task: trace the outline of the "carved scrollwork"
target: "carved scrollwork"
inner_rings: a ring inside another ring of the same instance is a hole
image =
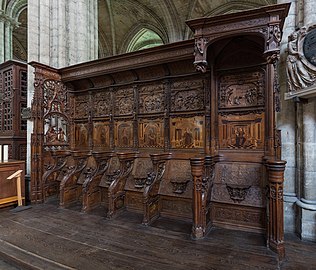
[[[208,66],[208,64],[206,60],[201,60],[203,61],[195,61],[194,64],[196,71],[203,73],[206,73]]]
[[[110,114],[111,112],[111,94],[108,90],[107,92],[104,92],[95,94],[94,99],[94,108],[93,106],[94,112],[94,116],[98,117],[99,116],[105,116]]]
[[[165,108],[165,100],[163,88],[163,85],[157,84],[159,85],[149,85],[141,86],[139,92],[140,97],[139,100],[139,112],[142,113],[152,113],[163,112]]]
[[[130,88],[124,89],[123,88],[116,91],[115,96],[115,114],[118,115],[129,115],[133,113],[134,109],[134,91],[132,87],[128,87]]]

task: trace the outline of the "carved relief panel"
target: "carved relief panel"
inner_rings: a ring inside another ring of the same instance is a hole
[[[108,122],[94,122],[93,125],[93,141],[94,147],[103,147],[108,148],[110,145],[110,123]]]
[[[125,148],[129,147],[133,147],[133,122],[131,121],[119,121],[115,123],[115,130],[114,134],[115,138],[115,146],[117,147],[121,147]]]
[[[150,120],[144,119],[140,119],[139,122],[138,127],[139,147],[147,148],[163,148],[164,146],[164,122],[162,119]]]
[[[149,85],[144,85],[140,86],[139,91],[139,113],[143,114],[148,113],[155,113],[164,112],[165,108],[165,104],[164,89],[162,84],[151,84]]]
[[[105,91],[107,92],[100,92],[96,93],[93,97],[93,116],[96,117],[108,116],[111,112],[111,92],[109,91]]]
[[[231,203],[235,204],[261,207],[264,206],[264,199],[265,195],[264,190],[262,183],[263,169],[261,164],[240,163],[234,162],[230,163],[220,163],[216,165],[215,170],[215,175],[214,186],[212,190],[212,200],[218,202]]]
[[[114,106],[115,106],[114,114],[117,115],[129,115],[133,114],[134,110],[134,92],[132,86],[128,86],[127,88],[119,88],[115,93],[115,102]]]
[[[264,86],[265,77],[263,71],[254,71],[250,72],[247,72],[229,75],[224,75],[220,77],[219,82],[219,109],[233,108],[248,107],[253,107],[264,106],[264,92],[265,84]]]
[[[83,118],[88,118],[89,112],[89,96],[87,95],[82,95],[80,96],[76,96],[75,99],[75,107],[74,105],[75,111],[75,117],[76,119]]]
[[[185,111],[202,110],[204,107],[204,85],[203,80],[195,80],[191,79],[193,80],[177,81],[173,82],[171,88],[171,112]]]
[[[264,114],[263,112],[259,114],[254,113],[250,113],[245,115],[231,114],[224,114],[219,116],[219,144],[220,148],[225,149],[257,149],[264,150]]]
[[[69,127],[68,129],[69,122],[66,110],[68,102],[67,93],[67,88],[62,82],[54,80],[46,80],[43,84],[43,89],[44,97],[43,101],[44,117],[44,143],[48,146],[57,146],[66,145],[69,141]]]
[[[183,118],[170,118],[170,140],[172,148],[187,149],[194,148],[203,148],[204,144],[204,123],[205,121],[203,116],[195,116],[197,117]]]

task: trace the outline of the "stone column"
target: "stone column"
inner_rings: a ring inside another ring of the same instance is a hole
[[[296,203],[299,208],[300,218],[298,231],[302,239],[316,241],[316,180],[315,182],[316,176],[316,98],[308,99],[308,103],[302,105],[302,155],[301,166],[302,170],[300,182],[301,191],[300,198]]]
[[[296,173],[297,173],[297,164],[296,164],[298,152],[297,153],[296,132],[296,118],[295,103],[291,100],[284,100],[284,96],[287,91],[286,63],[288,36],[295,30],[297,23],[297,13],[299,8],[299,4],[297,0],[291,1],[291,5],[288,16],[285,21],[285,24],[283,30],[283,35],[280,48],[280,59],[278,69],[280,88],[281,112],[276,114],[277,120],[276,124],[277,128],[281,130],[281,134],[282,150],[281,148],[282,159],[286,160],[287,164],[285,169],[284,194],[284,214],[285,224],[284,230],[288,232],[296,232],[296,211],[295,202],[297,201],[298,189]],[[278,0],[278,3],[285,3],[290,1],[284,0]]]
[[[12,35],[13,29],[19,24],[14,19],[3,13],[2,14],[0,9],[0,63],[2,63],[8,60],[11,60],[13,55],[12,46]]]
[[[295,99],[297,100],[282,100],[282,112],[278,116],[278,128],[282,130],[282,155],[283,159],[287,160],[287,166],[285,172],[284,193],[285,227],[285,231],[298,232],[303,239],[316,241],[316,173],[316,98],[305,97]],[[316,15],[314,11],[315,0],[292,0],[290,12],[285,24],[281,50],[280,77],[281,85],[281,90],[283,94],[287,92],[286,61],[288,36],[298,28],[305,26],[316,24]],[[284,3],[289,1],[283,0],[278,0],[278,3]]]
[[[98,16],[97,1],[93,0],[70,0],[66,1],[62,0],[28,0],[28,62],[36,61],[56,68],[64,67],[82,62],[96,59],[98,54]],[[28,71],[28,107],[31,106],[34,90],[34,69],[29,66]],[[33,125],[31,121],[28,122],[27,142],[28,144],[28,157],[30,157],[30,135],[33,131]],[[30,174],[30,158],[27,161],[27,173]]]

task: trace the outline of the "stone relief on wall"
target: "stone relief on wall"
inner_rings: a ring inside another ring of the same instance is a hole
[[[133,147],[133,125],[132,121],[123,121],[121,122],[116,122],[115,125],[115,130],[114,134],[115,138],[115,146],[118,147]]]
[[[93,131],[93,141],[94,147],[109,147],[110,145],[110,132],[109,123],[107,122],[95,122],[93,125],[94,130]]]
[[[188,118],[170,118],[170,139],[172,148],[203,148],[204,144],[204,117],[200,116]]]
[[[200,110],[204,108],[204,89],[203,80],[197,80],[193,81],[181,81],[172,83],[171,98],[171,111],[183,111]]]
[[[163,112],[165,107],[165,101],[163,85],[148,85],[144,86],[141,86],[139,90],[139,112],[142,113],[152,113]]]
[[[287,64],[288,92],[295,92],[303,89],[315,84],[316,78],[316,50],[314,44],[316,36],[316,24],[311,26],[305,26],[294,32],[288,37],[288,49]]]
[[[219,115],[219,138],[220,148],[237,149],[263,149],[264,145],[264,113],[258,114],[251,113],[246,115]]]
[[[108,92],[104,92],[95,94],[93,98],[94,108],[94,116],[96,117],[109,115],[111,112],[111,94],[108,90]]]
[[[164,121],[160,119],[156,120],[145,120],[145,119],[139,121],[138,129],[139,135],[139,147],[164,148]]]
[[[219,87],[220,91],[219,96],[219,108],[222,109],[227,108],[231,108],[255,106],[264,106],[264,80],[265,80],[263,72],[256,71],[235,75],[225,75],[220,78]]]
[[[133,88],[129,88],[125,89],[120,89],[116,91],[115,96],[115,112],[114,110],[115,115],[129,115],[133,113],[134,109],[134,95]]]

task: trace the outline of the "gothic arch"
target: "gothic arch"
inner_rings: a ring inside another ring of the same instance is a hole
[[[120,53],[124,53],[133,51],[141,49],[143,47],[141,43],[140,45],[141,40],[140,39],[147,33],[152,33],[152,34],[154,38],[150,40],[147,40],[147,43],[144,39],[143,45],[151,46],[155,46],[164,44],[168,43],[168,38],[167,34],[162,31],[157,27],[151,24],[147,23],[143,23],[141,24],[135,25],[131,30],[129,34],[122,45],[120,52]]]

